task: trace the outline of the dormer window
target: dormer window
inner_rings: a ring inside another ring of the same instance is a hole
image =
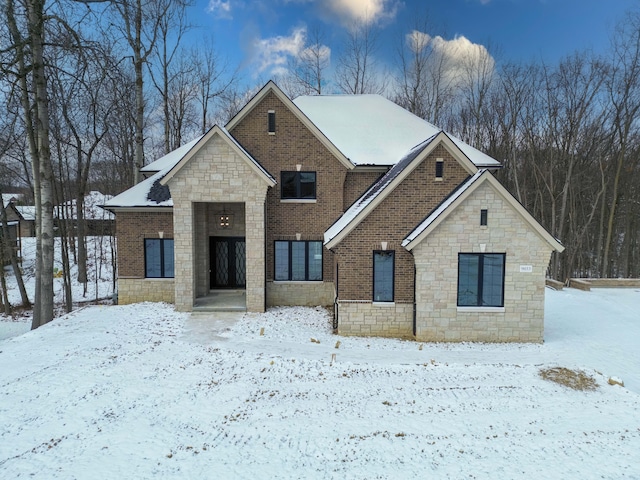
[[[442,180],[443,176],[444,165],[444,161],[442,158],[438,158],[437,160],[436,158],[435,171],[435,179],[438,180]]]
[[[269,135],[275,135],[276,129],[275,111],[273,110],[269,110],[268,113],[268,131]]]

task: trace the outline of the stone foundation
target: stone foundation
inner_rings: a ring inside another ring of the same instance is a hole
[[[175,288],[174,283],[174,279],[168,278],[157,279],[139,278],[119,278],[117,283],[118,293],[118,304],[122,305],[147,301],[154,302],[161,302],[174,303],[174,294]]]
[[[369,302],[357,302],[339,301],[338,306],[338,334],[348,336],[370,336],[404,338],[413,338],[413,304],[376,304]]]
[[[312,283],[302,282],[298,283],[294,282],[275,282],[269,281],[267,284],[267,306],[331,306],[334,302],[334,287],[333,282],[322,282]]]

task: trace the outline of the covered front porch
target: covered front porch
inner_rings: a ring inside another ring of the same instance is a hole
[[[242,312],[246,311],[246,289],[238,290],[233,289],[229,290],[212,290],[206,295],[196,298],[192,311],[195,312],[210,312],[233,311]]]
[[[173,201],[173,211],[175,267],[175,304],[178,311],[190,311],[217,302],[223,304],[233,296],[210,294],[221,290],[244,290],[246,311],[262,313],[265,309],[265,201],[267,189],[275,184],[275,180],[238,146],[224,130],[215,127],[161,180],[170,188]]]
[[[245,203],[209,202],[198,202],[193,204],[195,245],[194,266],[196,277],[196,296],[193,306],[193,311],[226,311],[246,310],[247,263]]]

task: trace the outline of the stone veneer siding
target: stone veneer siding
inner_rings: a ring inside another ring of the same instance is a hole
[[[526,221],[488,183],[484,183],[421,242],[413,250],[417,270],[416,309],[417,341],[543,342],[545,275],[552,249]],[[504,312],[457,307],[458,253],[481,253],[484,244],[484,253],[506,253],[505,270]],[[488,209],[488,226],[480,226],[480,209]],[[532,265],[533,273],[520,273],[520,265]]]
[[[203,286],[197,284],[205,281],[202,276],[198,277],[198,265],[202,260],[204,248],[208,248],[210,230],[207,225],[206,209],[195,207],[201,203],[243,203],[245,215],[246,259],[246,294],[248,311],[263,312],[265,307],[265,258],[264,254],[265,230],[265,197],[268,185],[223,139],[215,134],[169,182],[174,205],[175,247],[175,308],[180,311],[191,311],[198,292],[203,291]]]
[[[267,281],[267,306],[331,306],[334,302],[335,292],[333,282],[279,282]]]
[[[117,230],[118,300],[119,304],[128,304],[143,301],[158,301],[173,302],[174,296],[173,288],[174,284],[174,279],[145,279],[144,238],[160,238],[160,231],[163,238],[173,238],[173,218],[171,210],[160,212],[156,211],[136,212],[118,212],[116,226]]]
[[[400,303],[390,304],[374,304],[370,302],[338,302],[338,331],[340,335],[370,336],[404,338],[413,337],[413,304]]]
[[[156,278],[150,279],[118,278],[118,304],[122,305],[146,301],[174,303],[174,295],[175,283],[173,278],[161,279]]]

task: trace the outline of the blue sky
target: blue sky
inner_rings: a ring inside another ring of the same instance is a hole
[[[554,63],[564,56],[577,50],[592,49],[600,53],[605,53],[611,28],[627,9],[640,6],[639,0],[198,0],[191,12],[193,20],[203,26],[203,31],[213,33],[218,50],[234,64],[242,64],[244,75],[265,78],[282,71],[288,57],[303,48],[310,29],[317,25],[323,30],[326,44],[330,49],[332,65],[339,54],[346,29],[355,20],[366,18],[379,26],[381,48],[378,54],[381,64],[393,65],[394,52],[402,38],[415,27],[414,19],[422,12],[427,14],[429,25],[423,32],[433,37],[440,36],[443,44],[450,42],[470,48],[478,45],[490,47],[489,52],[499,60],[528,61],[534,59]],[[470,42],[459,42],[462,36]]]

